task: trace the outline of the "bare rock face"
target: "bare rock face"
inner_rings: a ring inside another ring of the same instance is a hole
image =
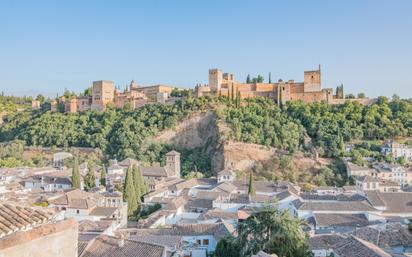
[[[162,132],[152,140],[157,143],[166,143],[189,149],[200,147],[205,147],[210,157],[212,172],[215,174],[226,167],[231,166],[236,170],[243,171],[250,169],[258,163],[269,161],[275,152],[274,148],[269,148],[261,145],[236,142],[230,141],[226,139],[231,130],[225,123],[219,120],[215,112],[210,110],[206,112],[196,114],[189,118],[184,120],[176,127]]]
[[[176,127],[172,129],[168,129],[157,136],[154,140],[156,142],[172,144],[189,149],[203,146],[207,143],[211,144],[219,139],[219,132],[217,124],[217,118],[216,114],[212,111],[208,111],[206,112],[196,114],[189,118],[184,120]]]
[[[236,142],[229,141],[224,144],[223,150],[224,162],[225,168],[229,166],[233,167],[236,170],[242,171],[246,171],[254,167],[258,163],[266,162],[272,159],[276,151],[275,149],[256,144]]]

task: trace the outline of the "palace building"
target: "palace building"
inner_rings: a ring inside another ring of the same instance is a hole
[[[318,70],[306,71],[304,73],[304,82],[296,82],[293,80],[284,81],[280,79],[275,83],[242,83],[236,80],[235,75],[228,73],[223,73],[223,71],[219,69],[209,69],[209,85],[197,85],[195,89],[196,96],[200,97],[204,95],[221,96],[231,97],[233,95],[239,94],[241,98],[267,97],[274,100],[279,104],[284,104],[289,101],[301,100],[307,103],[319,102],[324,101],[331,104],[339,104],[349,100],[344,98],[343,85],[337,87],[335,93],[332,88],[322,88],[321,67],[320,69],[320,64]],[[367,102],[368,99],[349,99],[362,102]]]
[[[113,81],[109,81],[102,80],[98,81],[94,81],[92,88],[92,95],[88,96],[74,97],[70,99],[67,99],[63,96],[56,100],[51,102],[51,111],[58,111],[58,105],[62,104],[64,108],[64,112],[80,112],[89,110],[104,111],[108,104],[114,104],[115,107],[121,108],[128,104],[134,109],[138,108],[146,104],[155,102],[164,103],[169,103],[171,93],[176,87],[164,85],[158,85],[142,87],[138,85],[133,81],[129,85],[128,89],[122,92],[117,89]],[[33,101],[32,105],[38,104]]]

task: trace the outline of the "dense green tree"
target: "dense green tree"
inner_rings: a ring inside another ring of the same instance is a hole
[[[261,250],[271,254],[274,253],[280,256],[290,257],[311,256],[311,253],[306,243],[307,237],[305,233],[302,229],[302,221],[292,216],[287,210],[281,211],[276,208],[269,207],[266,209],[261,211],[250,217],[244,222],[239,224],[238,233],[243,246],[243,253],[248,254],[254,254]]]
[[[88,166],[88,170],[86,175],[84,179],[84,186],[86,191],[88,191],[96,186],[95,182],[96,180],[93,168],[91,163],[89,161]]]
[[[36,100],[39,101],[41,102],[39,103],[43,103],[45,101],[45,97],[41,94],[40,94],[36,96]]]
[[[219,241],[215,254],[216,257],[231,256],[248,257],[262,250],[270,254],[277,254],[278,256],[293,257],[308,257],[312,255],[307,244],[307,236],[302,227],[303,224],[301,220],[294,217],[286,210],[282,211],[272,206],[267,206],[250,216],[247,220],[243,221],[238,224],[237,232],[238,236],[236,238],[230,237],[223,238],[221,242]]]
[[[130,166],[127,171],[123,188],[123,200],[127,202],[128,206],[128,216],[134,217],[135,216],[139,206],[138,205],[138,201],[134,183],[133,174],[133,170],[131,166]]]
[[[251,79],[250,74],[248,74],[246,79],[246,83],[249,84],[251,83]]]
[[[106,186],[106,181],[107,173],[105,165],[103,163],[101,172],[100,177],[100,183],[102,186]]]
[[[72,184],[73,188],[81,189],[81,178],[79,168],[78,159],[76,158],[75,157],[74,162],[72,168],[72,175],[71,180],[72,178]]]
[[[253,172],[250,172],[249,179],[248,188],[248,192],[249,196],[256,196],[256,189],[254,183],[253,176]]]
[[[239,108],[240,107],[241,99],[241,95],[239,90],[237,90],[236,93],[236,108]]]
[[[121,159],[131,157],[151,163],[160,161],[167,147],[156,144],[146,146],[147,139],[154,136],[162,130],[174,127],[184,118],[195,112],[215,109],[221,120],[227,123],[232,130],[228,135],[231,139],[248,143],[254,143],[276,148],[286,152],[293,153],[303,148],[304,137],[308,136],[316,149],[321,156],[330,157],[352,156],[344,151],[345,144],[349,142],[368,140],[384,140],[389,138],[408,137],[412,136],[412,101],[393,97],[390,102],[388,98],[380,97],[376,103],[366,106],[353,101],[342,105],[331,105],[324,103],[306,104],[300,101],[289,102],[280,109],[273,100],[263,98],[247,99],[247,105],[241,106],[236,98],[236,102],[229,97],[219,97],[215,98],[204,97],[178,101],[173,105],[152,104],[135,110],[109,108],[104,112],[89,111],[80,113],[54,113],[43,110],[16,112],[12,111],[4,118],[5,122],[0,127],[0,142],[6,142],[18,139],[23,141],[28,146],[67,147],[85,147],[100,148],[107,157]],[[210,156],[206,146],[201,149],[178,149],[185,152],[182,156],[182,175],[198,171],[210,176]],[[377,148],[356,146],[359,158],[368,157],[395,162],[388,156],[383,156]],[[22,106],[30,110],[29,98],[17,98],[0,96],[0,106]],[[21,156],[1,155],[1,165],[35,165],[34,161],[24,160]],[[285,178],[296,179],[295,172],[286,171]],[[324,174],[319,174],[321,182]]]
[[[402,157],[398,158],[398,160],[397,160],[400,165],[404,166],[407,162],[407,160],[405,156],[400,156]]]
[[[248,106],[241,106],[238,108],[230,108],[227,112],[223,114],[226,121],[233,129],[233,136],[236,140],[250,143],[263,144],[292,152],[298,150],[303,139],[303,127],[295,121],[288,118],[276,104],[269,100],[265,99],[249,99],[248,102],[249,102]]]
[[[241,249],[241,247],[239,243],[235,237],[231,236],[227,236],[218,241],[215,251],[213,255],[215,257],[241,257],[240,253]]]
[[[146,185],[145,181],[143,177],[139,166],[135,165],[133,165],[133,179],[135,188],[136,196],[139,202],[142,196],[148,192],[148,189]]]
[[[232,83],[231,88],[231,102],[234,103],[235,93],[234,87],[234,83]]]
[[[258,76],[252,79],[252,83],[263,83],[264,81],[264,77],[262,75],[258,75]]]

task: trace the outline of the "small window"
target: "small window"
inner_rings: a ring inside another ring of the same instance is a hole
[[[198,239],[197,242],[198,245],[201,245],[201,240]]]
[[[209,239],[203,239],[203,245],[209,245]]]
[[[79,210],[76,211],[78,215],[80,212]]]

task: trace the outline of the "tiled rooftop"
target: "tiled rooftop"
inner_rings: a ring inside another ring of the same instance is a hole
[[[0,204],[0,238],[11,234],[20,231],[25,231],[37,226],[48,223],[53,219],[54,215],[52,213],[37,209],[8,204]]]
[[[124,239],[107,236],[102,235],[96,238],[83,252],[82,257],[116,257],[120,256],[125,257],[164,257],[165,247],[151,243],[140,242]]]

